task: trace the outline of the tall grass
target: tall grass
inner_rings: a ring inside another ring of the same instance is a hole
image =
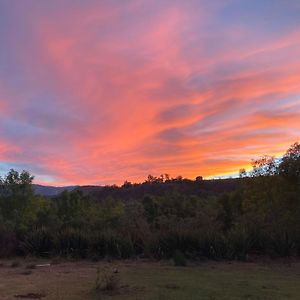
[[[23,254],[29,254],[43,257],[50,256],[52,252],[54,249],[54,240],[53,236],[51,232],[45,228],[41,227],[43,228],[36,229],[26,234],[23,240],[20,244],[20,249]]]

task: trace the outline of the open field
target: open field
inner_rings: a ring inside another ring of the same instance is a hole
[[[48,263],[48,261],[35,261],[26,259],[17,261],[1,261],[0,274],[0,299],[35,299],[55,299],[70,300],[85,299],[138,300],[136,299],[150,300],[165,299],[163,300],[213,299],[300,299],[300,262],[289,264],[271,262],[267,264],[261,263],[244,263],[208,262],[186,267],[175,267],[170,263],[126,261],[102,262],[90,262],[86,261],[74,262],[57,262],[51,266],[33,268],[36,263]],[[97,269],[111,274],[114,268],[118,269],[118,276],[120,280],[118,288],[112,291],[95,291],[95,284],[97,276]]]

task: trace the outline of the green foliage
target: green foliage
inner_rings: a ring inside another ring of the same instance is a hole
[[[1,226],[0,229],[0,257],[8,257],[16,255],[17,252],[18,242],[16,234],[11,230],[7,228]]]
[[[300,184],[300,143],[294,143],[288,150],[284,156],[282,161],[279,167],[279,174],[280,174],[296,183]]]
[[[297,241],[297,237],[291,235],[293,233],[280,229],[277,230],[273,232],[270,232],[269,237],[269,241],[268,250],[269,248],[271,252],[270,254],[276,257],[289,257],[295,254],[296,250]]]
[[[87,257],[89,242],[87,235],[84,231],[76,229],[68,228],[62,230],[57,234],[55,242],[55,247],[59,255],[70,257],[77,258],[85,258]]]
[[[27,254],[35,255],[36,256],[45,257],[50,256],[54,248],[54,239],[52,233],[47,230],[48,229],[41,227],[43,228],[36,229],[26,234],[23,241],[22,241],[20,246],[22,253]]]
[[[152,223],[158,215],[158,206],[152,198],[148,196],[146,196],[145,198],[144,196],[143,202],[144,210],[146,218],[149,223]]]
[[[178,249],[189,256],[190,255],[194,256],[197,252],[199,241],[197,232],[187,231],[186,232],[182,231],[169,231],[167,232],[163,232],[153,236],[148,245],[148,253],[152,256],[159,259],[164,258],[172,258],[174,251],[174,249]]]
[[[210,230],[212,231],[205,232],[200,235],[199,244],[199,256],[202,258],[207,258],[217,260],[227,258],[227,243],[225,238],[223,234],[220,232],[216,230]]]
[[[125,236],[122,237],[110,231],[110,232],[101,233],[91,236],[89,246],[89,256],[99,258],[103,258],[107,256],[117,258],[127,258],[134,255],[134,249],[131,240]]]
[[[239,227],[241,228],[235,228],[228,232],[227,239],[228,248],[228,252],[227,256],[231,259],[246,260],[252,249],[254,243],[253,242],[251,233],[245,228],[243,227]]]

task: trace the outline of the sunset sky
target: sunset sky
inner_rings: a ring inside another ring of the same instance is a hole
[[[233,174],[243,167],[249,167],[250,160],[263,154],[280,155],[293,143],[299,140],[300,132],[300,0],[294,0],[123,0],[80,0],[23,1],[15,0],[0,0],[0,173],[4,175],[10,168],[30,170],[36,177],[35,182],[54,185],[87,184],[119,184],[126,180],[137,182],[144,180],[148,174],[158,175],[164,173],[192,178],[201,175],[208,178]]]

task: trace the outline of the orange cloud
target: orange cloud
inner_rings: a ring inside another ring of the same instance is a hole
[[[151,2],[130,1],[126,4],[88,2],[72,5],[59,11],[54,4],[39,4],[31,12],[23,11],[20,16],[22,33],[27,34],[28,45],[23,42],[24,37],[17,35],[15,41],[9,41],[15,50],[11,55],[11,69],[18,70],[8,76],[0,75],[0,79],[5,77],[6,99],[0,102],[1,125],[0,138],[8,145],[14,145],[21,151],[11,156],[10,160],[37,173],[37,180],[48,176],[53,184],[103,184],[120,183],[126,180],[141,181],[150,173],[156,174],[167,173],[192,177],[199,175],[208,177],[234,173],[242,167],[249,167],[249,161],[260,154],[281,154],[290,144],[299,139],[300,121],[300,66],[298,59],[300,52],[299,28],[284,26],[282,31],[268,28],[255,28],[255,20],[241,26],[222,14],[231,1],[220,4],[211,4],[197,1]],[[4,162],[9,160],[3,155]],[[285,22],[289,25],[288,17]]]

